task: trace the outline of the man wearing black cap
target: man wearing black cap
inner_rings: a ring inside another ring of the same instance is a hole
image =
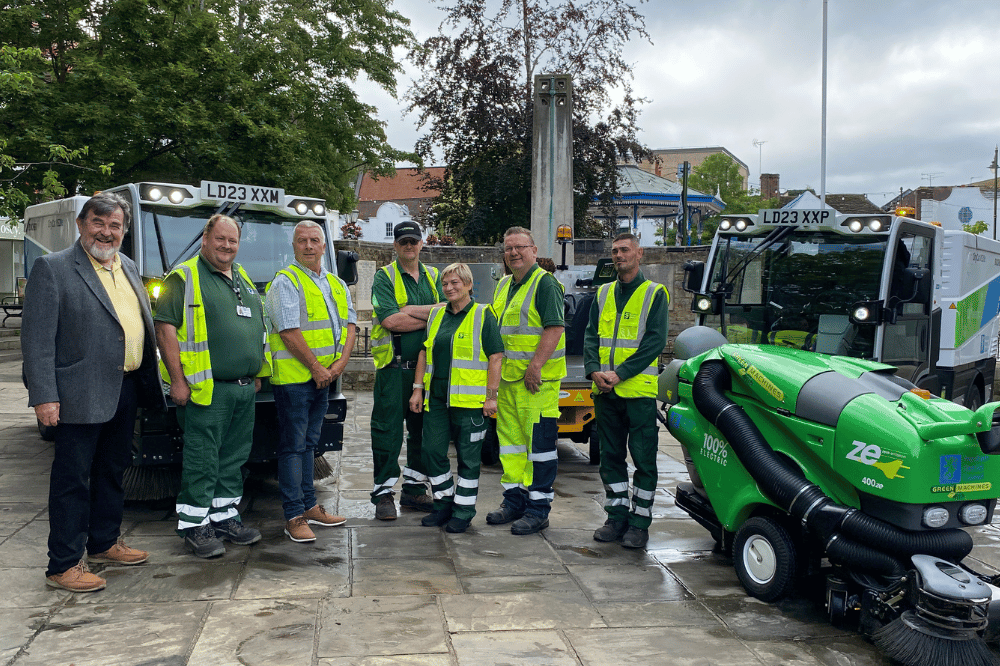
[[[376,370],[371,432],[374,467],[374,487],[370,499],[376,506],[376,519],[393,520],[397,515],[392,490],[401,473],[398,461],[402,445],[404,418],[406,422],[407,438],[406,466],[402,469],[403,483],[400,506],[431,512],[433,503],[425,484],[428,479],[421,460],[422,414],[409,411],[408,401],[413,389],[423,379],[415,377],[416,361],[425,339],[425,326],[431,307],[441,301],[442,290],[437,269],[425,267],[418,259],[423,244],[421,228],[414,221],[403,221],[394,227],[394,246],[398,259],[375,273],[372,291],[373,316],[372,349]]]

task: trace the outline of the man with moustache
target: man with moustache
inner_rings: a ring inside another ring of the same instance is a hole
[[[371,429],[374,475],[374,486],[371,496],[377,520],[394,520],[397,516],[393,495],[393,488],[401,473],[398,461],[402,446],[404,420],[407,432],[406,465],[402,471],[403,481],[400,506],[430,512],[434,505],[425,485],[428,480],[422,460],[422,430],[423,414],[409,411],[409,399],[414,388],[423,381],[415,376],[418,355],[424,344],[428,316],[433,306],[442,300],[442,289],[437,269],[425,267],[418,259],[423,244],[421,228],[414,221],[403,221],[394,227],[394,244],[397,260],[377,271],[373,280],[372,295],[373,309],[372,350],[376,371]]]
[[[585,373],[593,382],[594,403],[601,450],[600,472],[606,493],[605,510],[608,515],[606,523],[595,531],[593,539],[603,542],[619,541],[626,548],[644,548],[647,542],[657,478],[656,456],[658,447],[656,418],[657,364],[667,340],[669,294],[663,285],[647,280],[639,269],[643,252],[634,234],[622,233],[612,243],[612,256],[619,278],[601,286],[592,306],[584,342]],[[631,454],[634,467],[631,510],[628,495],[627,453]]]
[[[265,353],[265,325],[261,298],[248,275],[235,261],[239,247],[241,230],[235,219],[219,214],[211,216],[204,228],[199,256],[177,265],[166,278],[155,318],[156,334],[161,356],[161,377],[170,384],[170,397],[177,406],[178,420],[185,432],[181,488],[177,499],[178,531],[197,557],[208,558],[225,553],[222,538],[240,546],[260,541],[260,531],[242,524],[236,507],[242,498],[243,482],[241,467],[249,458],[255,414],[255,393],[260,390],[262,376],[270,375],[270,360]]]
[[[33,265],[26,288],[22,330],[23,369],[30,402],[41,425],[55,427],[54,457],[50,476],[47,586],[78,592],[103,590],[107,581],[90,572],[83,557],[86,551],[90,561],[131,566],[147,561],[149,553],[126,546],[120,535],[124,496],[121,477],[130,460],[136,408],[165,408],[165,403],[156,373],[153,321],[149,301],[135,264],[117,252],[130,223],[130,204],[115,194],[99,194],[86,201],[76,221],[80,237],[71,248],[38,258]]]
[[[504,350],[497,410],[497,430],[503,474],[501,481],[504,491],[501,506],[487,515],[487,523],[495,525],[511,523],[511,533],[517,535],[533,534],[547,527],[558,461],[556,446],[558,429],[560,381],[566,376],[563,287],[553,275],[541,269],[536,261],[537,251],[530,230],[523,227],[511,227],[505,233],[503,243],[505,261],[512,274],[502,278],[496,287],[492,307],[499,323]]]

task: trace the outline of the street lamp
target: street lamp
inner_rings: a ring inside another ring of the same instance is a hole
[[[566,245],[574,243],[572,226],[564,224],[557,227],[556,240],[562,247],[562,253],[561,264],[556,268],[560,270],[565,270],[569,267],[566,263]]]
[[[993,237],[995,241],[997,238],[997,193],[998,155],[998,147],[995,147],[995,152],[993,162],[988,168],[993,170],[994,176],[993,203]]]

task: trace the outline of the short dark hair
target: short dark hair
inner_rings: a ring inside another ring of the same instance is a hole
[[[639,241],[638,237],[634,234],[629,232],[623,232],[614,237],[613,242],[628,240],[637,246],[639,245]]]
[[[216,223],[223,220],[228,221],[234,224],[238,231],[238,238],[241,240],[242,226],[235,218],[221,214],[213,214],[208,220],[203,230],[202,235],[204,237],[210,234]]]
[[[123,213],[123,223],[124,231],[128,231],[131,223],[131,208],[127,200],[117,194],[113,193],[102,192],[95,195],[86,201],[81,209],[77,218],[78,222],[85,222],[88,216],[91,211],[98,215],[104,216],[110,214],[117,208],[121,209]]]

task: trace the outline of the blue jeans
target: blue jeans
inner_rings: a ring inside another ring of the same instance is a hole
[[[286,521],[301,515],[316,504],[313,479],[314,456],[321,432],[324,417],[328,410],[329,398],[329,388],[317,389],[313,380],[305,383],[295,384],[273,385],[273,390],[279,425],[279,445],[278,476],[283,505],[284,516]]]

